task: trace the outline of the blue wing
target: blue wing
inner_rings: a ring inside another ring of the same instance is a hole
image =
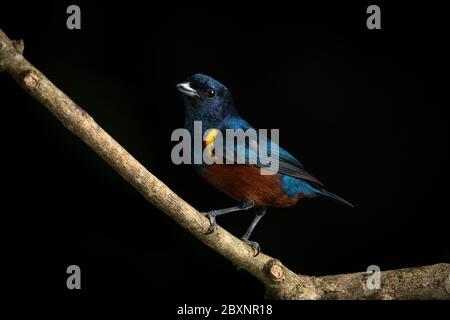
[[[276,173],[301,179],[319,186],[323,186],[323,184],[316,178],[305,170],[301,163],[287,151],[268,139],[259,137],[259,133],[256,129],[256,137],[251,137],[240,143],[239,142],[234,144],[234,150],[226,150],[226,142],[223,143],[224,147],[223,157],[227,160],[236,162],[239,156],[244,160],[246,165],[251,165],[268,170],[270,170],[270,168],[266,162],[261,159],[258,151],[261,146],[260,143],[266,143],[266,152],[272,160],[278,158],[278,170]],[[241,130],[253,129],[246,121],[241,118],[231,118],[223,122],[221,128],[222,134],[227,129],[243,129]]]

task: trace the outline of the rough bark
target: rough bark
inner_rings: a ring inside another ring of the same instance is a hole
[[[96,123],[92,117],[59,89],[37,69],[23,57],[24,45],[23,41],[11,41],[0,28],[0,71],[10,74],[21,87],[57,117],[63,125],[83,141],[115,170],[150,202],[205,244],[225,257],[239,267],[246,270],[266,285],[266,297],[276,299],[450,299],[450,264],[442,264],[413,268],[388,271],[384,271],[381,276],[381,290],[368,290],[366,284],[368,273],[359,273],[316,277],[299,275],[287,268],[279,261],[262,253],[255,257],[251,248],[219,226],[213,234],[208,235],[209,220],[177,195],[151,173]]]

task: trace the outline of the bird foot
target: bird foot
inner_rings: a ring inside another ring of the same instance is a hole
[[[210,221],[210,226],[207,231],[206,234],[210,234],[214,233],[217,229],[217,224],[216,220],[217,212],[216,210],[212,210],[212,211],[205,212],[201,212],[201,214],[207,217]]]
[[[251,247],[254,252],[254,257],[255,257],[259,254],[261,250],[260,246],[257,242],[248,240],[248,239],[241,238],[242,241]]]

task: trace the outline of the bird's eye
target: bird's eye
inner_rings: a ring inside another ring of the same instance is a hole
[[[208,89],[207,94],[208,99],[212,99],[213,98],[216,96],[216,91],[213,89]]]

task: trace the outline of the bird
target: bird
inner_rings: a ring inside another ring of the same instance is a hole
[[[303,165],[290,153],[276,144],[279,161],[278,171],[274,174],[266,175],[261,174],[261,169],[265,166],[259,161],[249,161],[251,157],[257,157],[249,150],[249,143],[247,140],[242,148],[234,148],[244,159],[245,163],[197,163],[193,164],[195,171],[211,185],[240,203],[236,206],[204,212],[201,213],[209,218],[210,224],[207,234],[215,232],[217,228],[216,217],[233,212],[254,209],[254,218],[241,239],[253,249],[255,257],[261,250],[258,242],[249,239],[260,219],[266,214],[268,207],[291,207],[297,204],[300,200],[322,197],[333,199],[353,208],[351,203],[336,195],[324,189],[323,183],[304,169]],[[176,88],[181,92],[184,105],[184,127],[194,138],[194,121],[201,121],[202,127],[202,134],[206,134],[202,148],[207,148],[214,144],[217,132],[226,133],[227,129],[239,129],[246,130],[254,128],[238,114],[231,92],[226,86],[209,76],[198,73],[186,78],[188,79],[184,82],[177,84]],[[231,150],[225,150],[218,156],[226,158]],[[261,143],[259,138],[255,143]],[[268,143],[275,143],[267,139]]]

